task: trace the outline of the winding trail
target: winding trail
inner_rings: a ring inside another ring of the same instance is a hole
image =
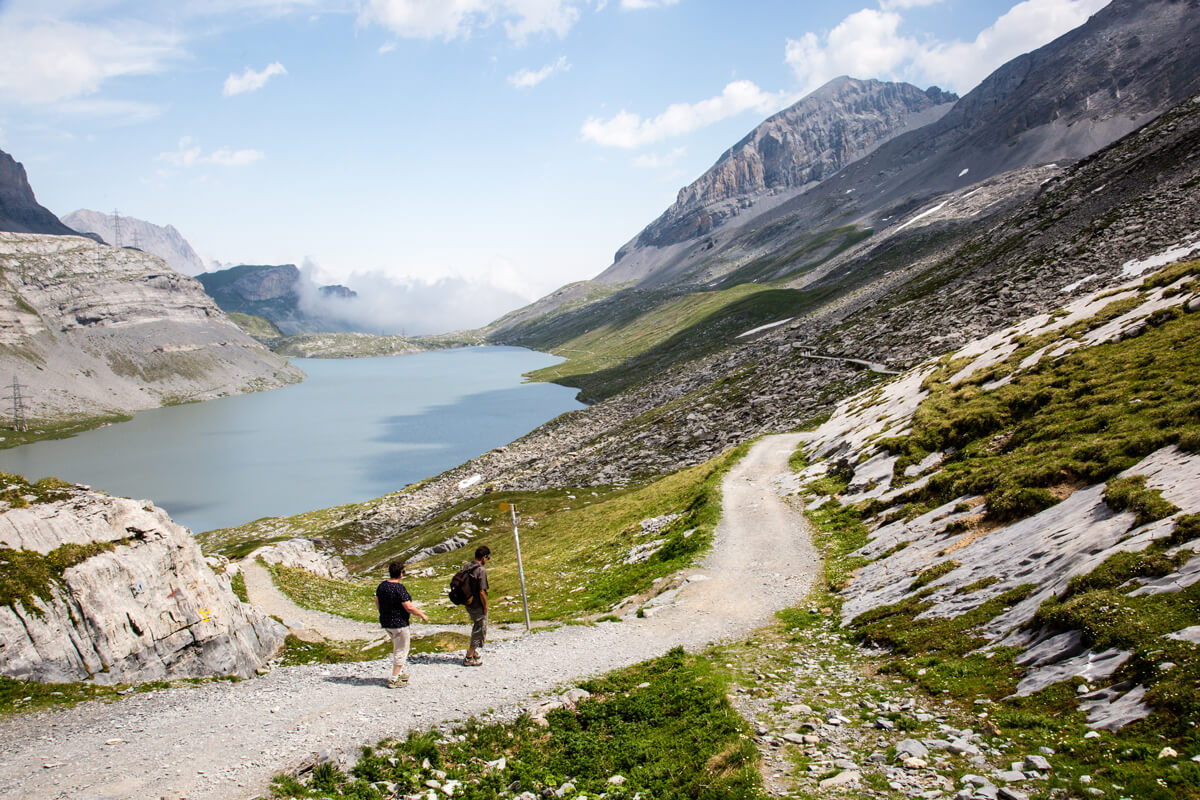
[[[266,614],[278,617],[295,633],[298,628],[311,630],[329,639],[344,641],[349,640],[360,640],[375,641],[385,635],[378,626],[298,606],[282,593],[274,584],[267,569],[253,559],[244,559],[239,564],[244,577],[248,598],[251,604]]]
[[[795,604],[807,591],[819,564],[803,517],[779,496],[780,478],[788,473],[787,458],[804,435],[784,435],[763,439],[729,472],[723,485],[724,513],[710,554],[682,588],[658,597],[647,619],[629,615],[623,622],[571,627],[487,644],[483,668],[463,668],[453,654],[421,655],[410,660],[410,686],[393,692],[383,687],[391,664],[383,662],[280,668],[261,678],[134,695],[113,704],[94,702],[71,709],[18,717],[0,722],[0,798],[104,798],[222,800],[263,795],[273,774],[309,761],[322,750],[353,759],[361,745],[419,728],[528,702],[532,697],[592,675],[643,661],[678,645],[695,650],[717,641],[735,639],[770,621],[774,611]]]

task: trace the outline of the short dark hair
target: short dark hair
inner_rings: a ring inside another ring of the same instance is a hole
[[[476,548],[475,555],[475,559],[478,560],[488,556],[490,556],[490,548],[485,545],[481,545]]]
[[[394,561],[389,564],[388,570],[390,578],[396,578],[401,577],[404,571],[405,562],[401,561]]]

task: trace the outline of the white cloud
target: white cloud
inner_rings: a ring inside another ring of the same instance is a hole
[[[897,13],[872,9],[864,9],[850,15],[822,38],[810,32],[795,40],[788,39],[785,50],[785,61],[793,68],[806,93],[843,74],[861,78],[890,77],[894,69],[903,62],[913,57],[919,46],[916,41],[899,36],[897,32],[902,19]]]
[[[939,4],[945,0],[880,0],[879,6],[885,10],[900,9],[904,9],[916,7],[921,7]]]
[[[347,286],[358,294],[354,298],[323,297],[317,292],[316,285],[331,282],[310,259],[302,265],[301,306],[307,313],[359,330],[389,334],[443,333],[449,330],[479,327],[528,302],[528,298],[510,288],[505,271],[517,272],[506,262],[498,262],[488,277],[471,279],[455,275],[430,278],[394,277],[378,271],[352,273],[337,282]]]
[[[508,82],[516,88],[532,88],[556,73],[569,70],[570,66],[565,56],[561,56],[556,61],[537,70],[522,69],[508,77]]]
[[[620,7],[626,10],[637,10],[675,5],[680,1],[678,0],[621,0]]]
[[[679,136],[749,110],[769,114],[787,105],[793,98],[786,93],[772,93],[764,91],[750,81],[740,80],[729,83],[720,95],[693,104],[683,103],[674,104],[652,119],[644,119],[639,115],[623,110],[608,120],[592,117],[587,119],[581,129],[582,138],[601,145],[632,149],[673,137]]]
[[[224,96],[231,96],[247,92],[256,91],[264,87],[270,78],[277,75],[287,75],[287,70],[280,62],[274,62],[259,73],[248,67],[241,75],[230,74],[224,83],[223,92]]]
[[[642,168],[655,169],[673,166],[678,160],[686,154],[686,148],[682,147],[678,147],[665,154],[646,154],[638,156],[633,159],[633,164],[638,167]]]
[[[187,168],[199,165],[212,165],[229,167],[244,166],[262,159],[265,155],[260,151],[251,149],[235,150],[223,147],[206,155],[192,137],[186,136],[180,139],[177,150],[159,154],[155,159],[175,167]]]
[[[474,31],[502,22],[509,39],[522,44],[532,34],[551,33],[562,38],[579,18],[579,0],[366,0],[359,17],[360,24],[380,24],[398,35],[409,38],[441,38],[447,40],[470,37]]]
[[[19,19],[10,20],[0,30],[0,95],[23,104],[50,104],[96,93],[107,80],[124,76],[151,74],[164,70],[170,62],[181,56],[179,36],[135,21],[105,28],[66,21]]]
[[[395,41],[389,41],[381,45],[378,49],[378,53],[381,55],[392,52],[397,49],[398,45]]]
[[[948,76],[940,79],[960,90],[969,90],[1008,60],[1041,46],[1085,22],[1089,16],[1107,5],[1108,0],[1028,0],[1015,5],[992,25],[978,34],[974,41],[941,43],[921,49],[915,63],[923,73],[930,76]]]
[[[922,83],[933,83],[961,92],[967,92],[992,71],[1018,54],[1035,49],[1083,23],[1092,14],[1104,6],[1108,0],[1028,0],[1018,3],[970,42],[956,41],[919,40],[899,33],[903,18],[898,10],[937,3],[941,0],[881,0],[880,9],[863,9],[849,15],[831,30],[821,35],[810,32],[786,42],[785,60],[793,68],[805,93],[842,74],[860,78],[902,79]]]

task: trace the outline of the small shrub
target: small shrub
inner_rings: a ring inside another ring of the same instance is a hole
[[[1003,489],[987,494],[987,518],[999,522],[1007,522],[1026,518],[1034,515],[1056,504],[1058,500],[1045,488],[1021,487],[1013,489]]]
[[[952,561],[946,561],[933,566],[919,573],[912,583],[909,587],[909,591],[913,591],[924,587],[956,569],[961,566],[960,562]]]
[[[1135,526],[1141,526],[1166,517],[1178,511],[1178,507],[1163,498],[1160,491],[1146,488],[1146,476],[1135,475],[1124,478],[1114,478],[1107,482],[1104,497],[1106,503],[1114,512],[1130,511],[1135,514]]]

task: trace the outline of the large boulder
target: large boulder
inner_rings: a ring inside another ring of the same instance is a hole
[[[51,492],[39,491],[14,476],[0,474],[0,510],[0,563],[8,582],[0,598],[0,673],[23,680],[113,683],[221,675],[247,677],[278,651],[287,632],[280,624],[236,599],[227,574],[213,572],[188,530],[172,521],[165,511],[146,502],[110,497],[78,487],[55,487]]]
[[[320,552],[312,540],[298,538],[258,548],[250,555],[250,559],[260,559],[268,565],[278,564],[288,567],[297,568],[322,577],[347,581],[351,575],[340,557]]]

